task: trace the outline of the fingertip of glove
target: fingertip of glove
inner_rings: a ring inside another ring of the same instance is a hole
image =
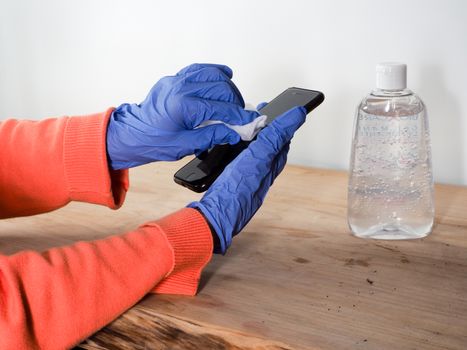
[[[234,132],[234,134],[229,136],[227,141],[230,145],[234,145],[238,143],[241,139],[239,135],[238,134]]]
[[[297,106],[287,111],[280,116],[274,120],[272,124],[282,127],[287,127],[299,124],[298,126],[299,126],[304,122],[306,115],[306,110],[305,108],[301,106]]]
[[[231,68],[226,65],[221,64],[207,63],[195,63],[186,67],[177,73],[177,75],[182,75],[191,73],[196,75],[197,73],[204,72],[205,74],[210,72],[212,73],[220,70],[223,74],[224,74],[230,79],[232,78],[233,74],[233,72]]]
[[[306,115],[306,108],[299,106],[291,109],[284,113],[273,121],[266,129],[266,130],[270,129],[269,133],[275,133],[277,136],[277,142],[288,142],[293,136],[296,130],[304,123]]]
[[[295,118],[297,122],[305,118],[307,113],[306,108],[303,106],[297,106],[293,108],[292,108],[283,114],[286,115],[287,115],[290,119]]]
[[[233,76],[233,71],[230,67],[226,65],[222,65],[223,70],[226,75],[230,78],[234,77]]]
[[[215,143],[217,144],[228,143],[231,145],[237,144],[241,139],[240,135],[236,132],[225,125],[223,124],[219,124],[214,127],[216,127],[215,134],[216,132]]]
[[[259,110],[266,106],[268,103],[269,102],[262,102],[258,104],[257,103],[256,109]]]
[[[243,109],[246,118],[245,123],[246,124],[250,123],[256,119],[256,118],[260,117],[260,113],[256,112],[258,111]]]

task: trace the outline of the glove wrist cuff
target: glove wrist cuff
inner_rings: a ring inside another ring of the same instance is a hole
[[[186,207],[195,209],[202,214],[203,218],[205,219],[208,224],[212,234],[214,242],[214,253],[219,254],[225,254],[229,245],[230,247],[231,240],[227,240],[222,233],[221,228],[216,225],[216,222],[207,209],[202,203],[198,202],[192,202]]]
[[[201,215],[208,225],[213,239],[213,250],[215,251],[219,251],[220,249],[220,242],[219,237],[216,232],[214,228],[210,222],[206,217],[202,211],[197,207],[193,207],[193,209],[195,209]]]

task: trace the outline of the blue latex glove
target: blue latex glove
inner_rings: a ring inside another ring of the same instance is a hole
[[[290,142],[295,132],[305,121],[306,111],[304,107],[295,107],[276,119],[259,133],[257,139],[250,144],[236,159],[229,164],[209,189],[199,202],[190,203],[188,207],[196,208],[201,211],[219,238],[219,246],[215,247],[215,253],[224,253],[231,244],[232,237],[239,233],[250,220],[262,204],[267,192],[277,176],[281,172],[285,165]]]
[[[197,154],[217,144],[234,144],[240,141],[240,136],[234,131],[222,124],[218,124],[197,128],[204,120],[218,120],[235,125],[247,124],[260,115],[256,112],[244,110],[244,101],[239,91],[232,81],[232,70],[227,66],[211,64],[194,64],[185,68],[175,75],[162,78],[151,90],[145,100],[140,104],[122,104],[112,113],[107,130],[107,151],[111,168],[115,170],[137,166],[154,161],[177,160],[189,154]]]

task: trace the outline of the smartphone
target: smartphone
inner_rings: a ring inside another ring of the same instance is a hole
[[[174,175],[174,181],[179,184],[195,192],[201,193],[207,190],[210,186],[223,171],[225,167],[243,151],[253,141],[241,141],[234,145],[217,145],[210,149],[200,154],[180,169]],[[267,116],[266,124],[271,123],[274,119],[290,109],[297,106],[304,106],[308,114],[325,100],[322,92],[300,88],[293,87],[287,89],[259,110],[259,114]]]

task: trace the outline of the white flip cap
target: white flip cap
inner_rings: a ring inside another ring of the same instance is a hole
[[[376,88],[380,89],[389,90],[402,90],[406,88],[407,84],[407,68],[406,64],[393,62],[384,62],[376,65]]]

